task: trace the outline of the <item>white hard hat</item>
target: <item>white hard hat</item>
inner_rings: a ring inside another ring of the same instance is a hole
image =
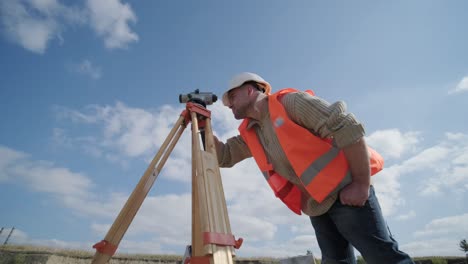
[[[237,75],[232,78],[229,84],[229,87],[222,97],[222,101],[225,106],[229,106],[229,100],[228,95],[229,91],[242,85],[246,82],[250,81],[254,81],[262,85],[262,86],[265,90],[264,91],[265,94],[269,95],[271,91],[271,85],[258,75],[254,73],[246,72],[244,72]]]

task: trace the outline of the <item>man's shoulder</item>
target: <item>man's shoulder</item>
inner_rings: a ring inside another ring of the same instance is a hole
[[[287,93],[286,93],[279,98],[279,100],[283,105],[287,104],[288,105],[294,106],[294,105],[297,101],[298,100],[309,100],[313,98],[315,96],[305,91],[296,90],[298,91],[294,91]]]
[[[295,98],[298,94],[302,93],[302,91],[296,90],[294,91],[287,92],[285,93],[281,93],[279,97],[278,97],[281,102],[285,99],[283,98],[289,98],[287,99]]]

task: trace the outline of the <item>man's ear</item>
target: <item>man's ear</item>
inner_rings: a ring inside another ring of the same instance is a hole
[[[254,91],[258,90],[256,88],[251,85],[249,85],[248,88],[248,95],[251,95]]]

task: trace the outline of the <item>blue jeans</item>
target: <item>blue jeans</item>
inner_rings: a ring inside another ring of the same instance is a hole
[[[375,194],[373,186],[371,186],[368,199],[363,207],[355,207],[344,205],[338,199],[326,214],[318,216],[310,217],[322,254],[322,264],[348,263],[355,264],[356,260],[354,253],[353,246],[360,252],[367,264],[399,264],[414,263],[408,255],[398,249],[398,244],[393,238],[383,217],[379,203]]]

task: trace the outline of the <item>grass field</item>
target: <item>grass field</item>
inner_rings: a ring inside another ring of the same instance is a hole
[[[45,247],[22,245],[5,245],[0,247],[0,264],[27,264],[34,263],[61,264],[65,261],[71,264],[90,263],[95,251],[88,251],[69,249],[60,249]],[[137,254],[116,254],[110,263],[130,263],[134,264],[143,263],[182,263],[182,255],[159,255]],[[429,256],[425,257],[418,257],[414,258],[415,264],[468,264],[465,258],[461,257],[439,256]],[[235,262],[245,264],[279,264],[281,259],[264,257],[262,258],[235,258]],[[358,257],[358,264],[365,264],[364,260]],[[51,255],[57,260],[49,260]],[[320,259],[316,259],[316,263],[320,264]]]
[[[54,256],[63,257],[69,259],[86,260],[86,263],[90,263],[90,261],[94,255],[94,251],[89,251],[69,249],[60,249],[45,247],[22,245],[7,245],[5,246],[0,246],[0,264],[28,264],[33,262],[27,261],[26,262],[27,256],[36,256],[35,260],[38,263],[42,263],[41,261],[36,259],[40,256]],[[181,263],[183,256],[181,255],[159,255],[137,254],[118,254],[113,256],[111,263]],[[246,264],[250,263],[255,264],[276,264],[280,262],[280,259],[270,258],[236,258],[236,262]],[[2,262],[2,255],[7,253],[10,255],[9,260],[8,262]],[[14,260],[11,256],[12,254],[15,255]],[[82,263],[77,261],[78,262],[67,262],[70,263]],[[53,262],[48,261],[48,264]],[[32,257],[28,259],[33,259]]]

